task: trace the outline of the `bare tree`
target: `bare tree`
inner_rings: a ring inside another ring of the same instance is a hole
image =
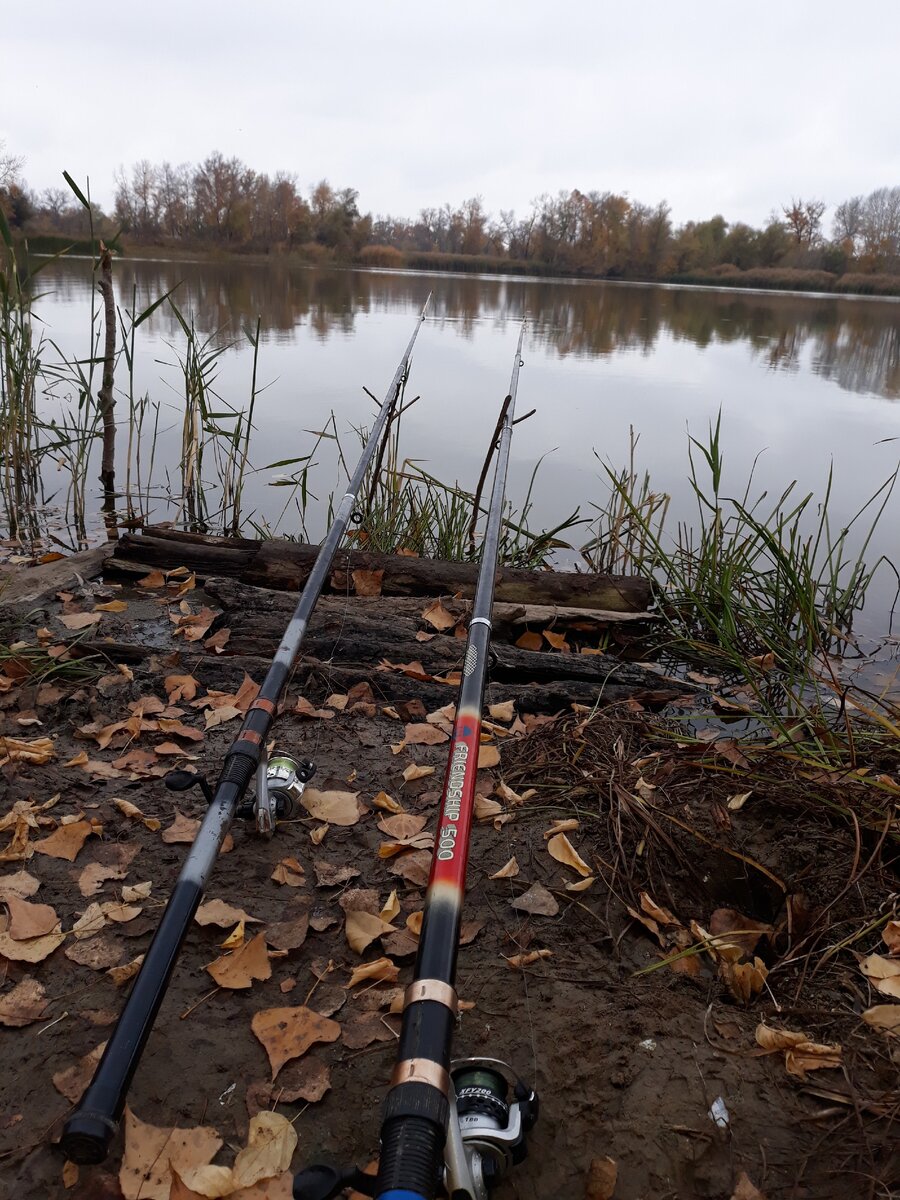
[[[857,195],[846,200],[836,207],[832,224],[832,235],[835,242],[842,243],[849,242],[854,250],[858,247],[862,232],[864,215],[864,197]]]
[[[6,151],[5,141],[0,140],[0,187],[7,187],[17,182],[21,170],[24,164],[24,157],[15,155]]]

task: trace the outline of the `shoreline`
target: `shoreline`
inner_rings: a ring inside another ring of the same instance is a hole
[[[587,273],[567,273],[535,263],[499,259],[494,262],[480,256],[416,254],[402,257],[417,260],[392,263],[369,262],[359,256],[352,260],[316,259],[299,251],[277,252],[251,251],[245,252],[197,247],[153,245],[130,246],[119,255],[123,261],[189,263],[208,265],[223,264],[273,265],[295,269],[362,271],[369,273],[454,277],[465,276],[475,279],[534,280],[550,283],[622,285],[634,287],[657,287],[673,290],[724,292],[861,300],[877,300],[900,303],[900,276],[891,277],[890,290],[873,288],[864,291],[831,287],[823,288],[819,279],[814,286],[804,286],[800,279],[786,278],[784,285],[773,283],[769,286],[760,277],[760,270],[714,276],[697,273],[675,274],[658,278],[629,278]],[[53,257],[60,249],[29,249],[33,258]],[[90,256],[86,248],[79,245],[78,252],[64,255],[71,260]],[[851,272],[834,278],[835,285],[845,278],[864,279],[869,277]],[[774,267],[773,272],[784,278],[788,272]],[[796,271],[797,276],[808,275],[803,271]],[[871,279],[885,278],[874,274]]]

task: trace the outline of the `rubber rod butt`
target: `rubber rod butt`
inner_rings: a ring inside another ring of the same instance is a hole
[[[68,1159],[79,1165],[97,1165],[106,1159],[111,1141],[117,1130],[117,1125],[101,1116],[88,1113],[76,1113],[65,1124],[59,1144]]]

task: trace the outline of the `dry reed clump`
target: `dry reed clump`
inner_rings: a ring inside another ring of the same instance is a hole
[[[867,295],[900,295],[900,276],[881,273],[864,274],[859,272],[843,274],[835,283],[835,290],[842,292],[849,292]]]

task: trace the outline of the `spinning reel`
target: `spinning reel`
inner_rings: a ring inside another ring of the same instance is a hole
[[[279,754],[269,759],[264,751],[258,764],[255,782],[256,794],[254,799],[238,806],[236,817],[254,821],[258,833],[269,837],[274,831],[277,821],[288,819],[316,770],[311,760],[298,761],[287,755]],[[199,785],[208,802],[212,803],[213,793],[208,782],[203,776],[184,770],[175,770],[166,775],[164,782],[170,790],[183,791]]]
[[[451,1065],[450,1108],[442,1175],[442,1193],[452,1200],[488,1200],[490,1191],[509,1170],[527,1156],[526,1136],[537,1121],[539,1106],[538,1096],[507,1064],[493,1058],[465,1058]],[[293,1200],[332,1200],[350,1186],[365,1195],[374,1196],[375,1178],[354,1167],[342,1171],[326,1166],[313,1166],[302,1171],[294,1178]]]

